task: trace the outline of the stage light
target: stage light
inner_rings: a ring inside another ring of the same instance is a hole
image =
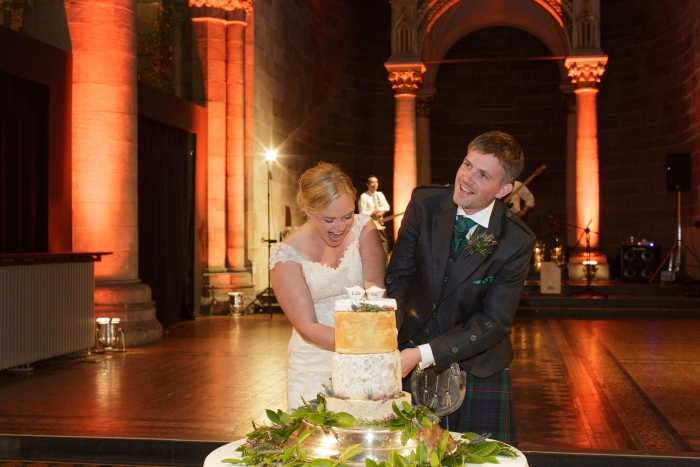
[[[274,161],[275,161],[277,157],[277,151],[273,149],[269,149],[266,151],[265,160],[269,162]]]
[[[125,351],[125,344],[123,328],[120,325],[120,318],[110,318],[102,317],[96,319],[96,328],[95,332],[96,342],[96,352],[115,351]],[[121,348],[118,347],[121,342]]]

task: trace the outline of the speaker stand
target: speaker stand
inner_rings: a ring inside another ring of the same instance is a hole
[[[681,191],[677,190],[677,241],[662,261],[652,277],[650,278],[649,283],[651,284],[668,260],[668,267],[667,272],[670,273],[670,281],[666,282],[673,282],[680,278],[677,277],[680,271],[682,258],[682,252],[685,248],[685,253],[690,253],[697,261],[698,259],[691,250],[682,244],[681,225]]]

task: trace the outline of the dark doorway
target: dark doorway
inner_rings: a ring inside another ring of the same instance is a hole
[[[49,96],[50,87],[0,72],[0,155],[0,254],[48,252],[48,228]]]
[[[139,275],[140,279],[152,287],[152,297],[155,302],[157,320],[166,328],[183,320],[194,319],[193,289],[194,285],[194,191],[195,135],[191,133],[139,115],[138,122],[138,169]]]

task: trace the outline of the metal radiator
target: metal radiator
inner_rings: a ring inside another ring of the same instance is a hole
[[[42,360],[90,348],[94,345],[95,331],[94,308],[94,262],[6,266],[0,267],[0,370],[28,364]]]

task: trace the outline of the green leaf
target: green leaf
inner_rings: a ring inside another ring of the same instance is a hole
[[[339,412],[334,414],[334,426],[343,427],[351,427],[356,423],[356,418],[350,414],[345,412]]]
[[[277,414],[278,414],[280,421],[282,425],[288,425],[292,423],[292,420],[289,415],[285,412],[281,410],[278,410]]]
[[[296,451],[296,446],[292,446],[286,450],[285,451],[282,456],[282,462],[286,463]]]
[[[266,408],[267,417],[275,424],[280,424],[280,420],[277,414],[271,410],[267,409]]]
[[[446,451],[450,435],[448,431],[444,431],[438,443],[437,450],[440,457],[443,457]]]
[[[335,462],[329,459],[323,458],[316,458],[311,461],[310,465],[314,467],[330,467],[335,465]]]
[[[346,449],[339,457],[339,461],[344,462],[348,460],[358,454],[362,452],[363,450],[362,444],[355,444]]]
[[[433,422],[427,417],[421,415],[421,416],[416,417],[418,422],[422,427],[427,429],[431,429],[433,425]]]
[[[494,441],[485,441],[476,445],[474,449],[473,453],[481,457],[492,455],[494,450],[498,449],[498,444]]]
[[[420,441],[418,445],[416,454],[417,458],[417,462],[418,464],[422,464],[427,461],[428,457],[428,451],[426,445],[424,441]]]
[[[237,464],[243,464],[245,461],[242,459],[230,458],[226,458],[221,461],[222,463]]]
[[[378,465],[374,460],[370,458],[366,458],[365,461],[365,463],[366,467],[379,467],[379,463]]]
[[[297,448],[297,455],[300,460],[304,462],[306,462],[307,458],[306,452],[305,452],[304,448],[300,445],[298,445]]]
[[[464,463],[461,455],[457,456],[450,455],[442,459],[442,463],[444,466],[453,467],[463,467]]]
[[[402,446],[406,446],[407,443],[409,439],[409,437],[405,431],[401,433],[400,441],[401,441]]]
[[[393,466],[398,467],[404,467],[408,464],[407,463],[405,458],[394,451],[391,451],[388,457],[388,460]]]
[[[406,418],[401,410],[400,411],[395,401],[392,401],[392,409],[399,419],[404,419]]]
[[[466,454],[467,460],[467,462],[472,463],[479,464],[483,464],[484,460],[479,456],[472,453],[468,453]]]
[[[408,402],[404,400],[403,402],[402,400],[403,410],[408,418],[411,419],[413,418],[415,412],[413,408]]]
[[[299,435],[299,437],[297,441],[297,446],[301,446],[305,439],[312,434],[314,430],[313,429],[309,429],[304,431]]]
[[[484,457],[484,460],[489,463],[500,464],[500,463],[496,457],[494,456],[488,456]]]
[[[318,425],[324,427],[324,428],[328,426],[326,422],[326,418],[327,418],[325,413],[312,413],[308,415],[309,422],[310,420],[314,425]]]
[[[430,463],[431,467],[439,467],[441,464],[441,459],[435,451],[430,452]]]

